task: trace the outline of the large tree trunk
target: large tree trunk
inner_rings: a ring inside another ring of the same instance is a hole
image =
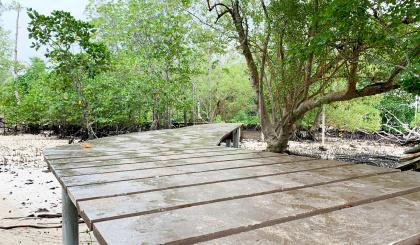
[[[267,137],[266,142],[267,140],[267,149],[268,151],[281,153],[286,151],[288,147],[289,138],[293,132],[295,123],[294,119],[288,115],[286,115],[279,123],[276,127],[275,129],[271,127],[271,134]]]

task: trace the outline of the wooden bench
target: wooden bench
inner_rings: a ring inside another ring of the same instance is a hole
[[[420,240],[420,174],[370,166],[265,152],[259,152],[228,147],[231,143],[238,148],[240,136],[240,124],[208,124],[169,130],[152,131],[122,135],[89,141],[90,147],[79,145],[68,145],[47,149],[44,153],[50,168],[63,187],[63,244],[78,244],[78,220],[79,214],[101,244],[191,244],[200,242],[211,244],[268,244],[291,243],[305,244],[344,243],[391,243],[414,244]]]

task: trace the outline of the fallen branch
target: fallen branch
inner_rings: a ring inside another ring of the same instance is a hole
[[[4,226],[0,226],[0,229],[5,230],[7,230],[19,228],[26,228],[43,229],[60,228],[62,228],[62,224],[53,226],[49,226],[35,225],[26,224],[22,225],[18,225]],[[84,223],[84,221],[83,220],[79,220],[78,224]]]
[[[43,229],[60,228],[62,228],[62,225],[51,226],[47,226],[31,225],[14,225],[10,226],[0,226],[0,229],[4,230],[8,230],[18,228],[26,228]]]
[[[61,218],[62,216],[62,214],[61,213],[57,213],[55,214],[42,214],[34,215],[36,214],[31,214],[27,216],[10,217],[2,218],[5,219],[26,219],[31,218],[35,219],[40,218]]]

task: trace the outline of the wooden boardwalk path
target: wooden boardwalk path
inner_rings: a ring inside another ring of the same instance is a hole
[[[105,138],[90,141],[91,147],[87,149],[81,145],[67,145],[46,150],[44,154],[50,168],[63,187],[63,244],[78,244],[77,215],[81,216],[101,244],[191,244],[195,243],[226,244],[420,244],[420,174],[376,167],[265,152],[258,152],[218,146],[223,141],[237,145],[240,124],[208,124],[177,129],[143,132]]]

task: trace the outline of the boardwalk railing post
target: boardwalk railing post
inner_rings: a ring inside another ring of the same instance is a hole
[[[79,243],[79,237],[78,214],[77,210],[75,206],[72,202],[67,193],[66,190],[62,189],[62,240],[64,245],[78,245]]]
[[[233,147],[235,148],[239,148],[240,139],[241,135],[240,128],[236,129],[233,133]]]
[[[226,147],[231,147],[231,139],[229,138],[225,140],[226,144]]]

